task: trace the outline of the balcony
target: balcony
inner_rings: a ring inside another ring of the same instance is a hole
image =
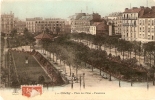
[[[122,25],[125,26],[136,27],[137,25],[130,23],[131,24],[127,23],[123,23]]]
[[[122,18],[122,20],[137,20],[137,18]]]

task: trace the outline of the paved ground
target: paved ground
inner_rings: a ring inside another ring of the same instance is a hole
[[[106,74],[105,72],[102,72],[102,76],[99,75],[99,71],[98,69],[94,69],[94,70],[92,73],[91,68],[86,68],[84,69],[79,69],[78,72],[78,78],[81,74],[82,77],[83,73],[85,73],[85,80],[87,84],[87,85],[91,87],[91,86],[95,86],[99,83],[100,83],[99,81],[105,80],[103,81],[108,81],[108,79],[104,79],[103,77],[103,73],[105,78]],[[64,75],[66,71],[67,75],[65,76],[69,78],[67,79],[71,79],[70,74],[69,75],[70,71],[69,66],[65,65],[65,67],[62,61],[61,65],[59,60],[58,58],[57,63],[58,64],[54,64],[58,70],[60,70]],[[51,56],[52,59],[53,57],[52,52],[50,56],[50,53],[46,51],[45,50],[46,55],[43,54],[42,50],[36,50],[39,52],[45,57],[47,58],[47,59]],[[116,84],[117,82],[117,86],[119,86],[118,82],[119,83],[117,79],[113,78],[112,79],[113,81],[111,82],[115,81]],[[76,74],[74,73],[76,73],[76,69],[72,67],[72,73]],[[57,62],[56,61],[56,57],[54,55],[54,60],[56,62],[53,62],[51,59],[50,62],[53,63]],[[93,80],[97,83],[94,83],[93,82],[93,85],[91,81]],[[130,83],[124,82],[125,83],[129,84],[130,87]],[[144,83],[144,87],[145,85],[147,83]],[[28,47],[24,47],[22,48],[26,48]],[[109,77],[108,73],[107,76],[108,77]]]
[[[101,49],[106,51],[108,55],[109,54],[111,53],[111,54],[115,56],[120,55],[121,59],[123,59],[123,56],[118,50],[117,53],[115,53],[115,49],[113,48],[112,48],[110,53],[110,50],[108,47],[104,48],[104,46],[101,46]],[[136,58],[138,61],[137,65],[138,64],[142,64],[143,66],[144,67],[148,69],[151,67],[149,66],[147,66],[144,62],[144,57],[142,56],[139,57],[137,54]],[[88,44],[89,48],[94,48],[95,50],[95,45],[90,42],[89,46]],[[124,54],[124,59],[130,58],[127,56],[129,54],[125,53]],[[87,41],[86,40],[82,40],[81,42],[86,45],[87,45]],[[135,55],[132,51],[131,56],[131,58],[135,57]],[[77,40],[73,40],[73,41],[78,42]]]
[[[119,85],[119,81],[116,79],[112,78],[112,81],[107,80],[109,79],[104,79],[103,77],[99,75],[99,70],[95,69],[92,73],[91,69],[87,68],[86,69],[82,69],[78,70],[78,76],[83,75],[81,74],[85,73],[85,88],[83,88],[83,82],[82,80],[81,89],[80,88],[80,84],[79,82],[77,83],[74,81],[73,89],[71,89],[71,84],[64,85],[59,87],[49,88],[47,91],[47,88],[44,88],[44,92],[43,95],[32,98],[32,100],[38,100],[39,97],[41,99],[39,100],[43,100],[46,96],[48,98],[53,98],[54,100],[62,100],[63,97],[63,100],[72,100],[73,98],[76,100],[117,100],[155,100],[155,86],[153,86],[152,82],[149,82],[149,87],[147,90],[147,84],[146,82],[142,83],[133,83],[133,85],[131,88],[131,83],[129,82],[120,82],[121,86],[120,88]],[[59,64],[59,59],[58,61],[58,65],[55,65],[63,72],[61,73],[65,73],[65,68],[66,70],[66,71],[68,79],[70,78],[69,73],[69,67],[66,65],[65,67],[62,63],[62,65]],[[7,98],[8,97],[4,94],[7,92],[12,90],[4,90],[6,91],[2,93],[3,97]],[[80,93],[84,91],[85,95],[76,94],[79,93]],[[73,67],[71,71],[75,73],[75,69]],[[12,100],[16,100],[15,98],[18,96],[14,96],[12,99]],[[45,57],[49,56],[48,54],[50,53],[46,52],[47,55],[44,55]],[[21,98],[27,100],[26,98],[19,95]],[[99,92],[102,94],[96,94],[93,92]],[[36,50],[38,51],[42,54],[41,50]],[[65,94],[66,92],[70,93],[72,94]],[[52,97],[56,97],[58,99],[55,99]],[[88,93],[89,91],[91,94],[91,95]],[[11,95],[11,93],[7,94],[10,95]],[[24,47],[22,48],[26,48],[28,47]],[[104,73],[105,76],[105,74],[103,71],[102,74]],[[53,55],[50,56],[53,57]],[[51,63],[53,63],[52,60]],[[96,99],[99,98],[101,99]],[[46,99],[49,100],[51,99]],[[75,93],[76,91],[77,93]],[[18,99],[20,100],[22,99]],[[108,78],[108,75],[107,76]],[[60,94],[57,94],[58,93]]]
[[[1,63],[2,67],[1,65],[0,68],[3,67],[3,68],[7,67],[6,64],[6,54],[8,50],[7,47],[7,42],[5,37],[4,39],[4,49],[2,53],[2,57],[0,58],[2,61],[2,65]],[[4,83],[0,81],[0,87],[5,87],[5,84]],[[1,69],[0,71],[0,77],[1,75]]]

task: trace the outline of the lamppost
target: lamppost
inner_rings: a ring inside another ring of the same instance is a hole
[[[121,74],[119,72],[120,77],[119,75],[119,87],[121,87],[121,82],[120,84],[121,78]]]
[[[131,77],[131,88],[133,85],[133,77]]]
[[[82,76],[80,74],[80,90],[81,88],[81,78]]]
[[[82,75],[81,74],[79,78],[80,80],[79,84],[80,82],[80,88],[81,90],[82,79],[83,77],[83,88],[85,88],[85,74],[84,72]]]
[[[147,89],[149,89],[149,72],[147,72]]]
[[[85,88],[85,73],[83,73],[83,88]]]
[[[73,89],[73,83],[74,77],[74,73],[72,73],[71,84],[71,89]]]
[[[155,85],[155,72],[154,70],[153,81],[153,85]]]
[[[113,81],[111,79],[111,73],[109,72],[110,73],[109,80],[109,81]]]
[[[52,92],[54,88],[54,80],[53,82],[54,76],[52,72]],[[52,71],[53,73],[53,70]]]
[[[65,60],[64,61],[64,70],[66,76],[66,71]]]
[[[139,65],[140,63],[140,54],[142,46],[141,47],[141,42],[140,40],[139,49]]]

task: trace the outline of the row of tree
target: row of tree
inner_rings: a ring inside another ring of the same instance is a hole
[[[93,35],[84,33],[80,33],[76,34],[77,33],[73,34],[70,34],[71,38],[78,40],[79,40],[80,43],[83,40],[87,40],[87,45],[90,45],[91,43],[97,46],[96,47],[96,48],[101,49],[101,48],[103,45],[105,49],[107,46],[110,50],[110,53],[112,48],[115,48],[115,52],[117,56],[117,52],[121,52],[123,55],[123,60],[126,52],[128,54],[126,55],[130,58],[131,58],[131,54],[134,53],[134,55],[135,59],[137,55],[139,55],[139,59],[140,61],[140,56],[144,56],[144,62],[146,61],[146,57],[151,56],[149,57],[150,61],[149,59],[150,63],[150,67],[151,65],[152,59],[154,59],[154,66],[155,64],[155,42],[150,42],[143,44],[141,42],[133,41],[132,42],[121,39],[118,37],[107,36]]]
[[[28,29],[25,28],[24,33],[23,35],[18,35],[15,30],[11,33],[11,37],[13,37],[9,40],[11,44],[10,43],[10,47],[16,47],[28,45],[34,45],[35,43],[35,39],[34,38],[35,34],[31,34],[28,30]]]
[[[113,76],[118,78],[122,78],[126,80],[130,80],[139,81],[146,80],[146,72],[140,71],[127,66],[127,65],[125,66],[122,64],[112,61],[107,54],[106,51],[104,51],[100,49],[91,49],[87,46],[82,43],[75,42],[70,40],[70,35],[63,34],[65,35],[60,35],[54,42],[44,41],[43,44],[43,48],[51,53],[57,57],[56,59],[60,58],[60,62],[62,61],[70,67],[70,76],[71,74],[71,67],[72,65],[75,69],[76,67],[76,76],[79,68],[82,68],[82,66],[88,67],[86,66],[91,66],[93,72],[93,68],[97,68],[100,69],[100,75],[102,70],[103,71],[106,72]]]

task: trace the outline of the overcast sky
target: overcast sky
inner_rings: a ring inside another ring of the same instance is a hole
[[[1,0],[1,13],[8,13],[11,11],[14,13],[15,17],[19,17],[18,18],[23,20],[26,18],[38,17],[49,18],[49,17],[54,18],[63,18],[65,19],[69,17],[69,16],[82,11],[83,12],[90,13],[94,12],[93,11],[98,13],[103,17],[113,12],[119,12],[124,11],[125,8],[130,8],[130,4],[131,2],[131,7],[134,7],[147,6],[147,0]],[[148,0],[148,7],[155,6],[155,0]]]

